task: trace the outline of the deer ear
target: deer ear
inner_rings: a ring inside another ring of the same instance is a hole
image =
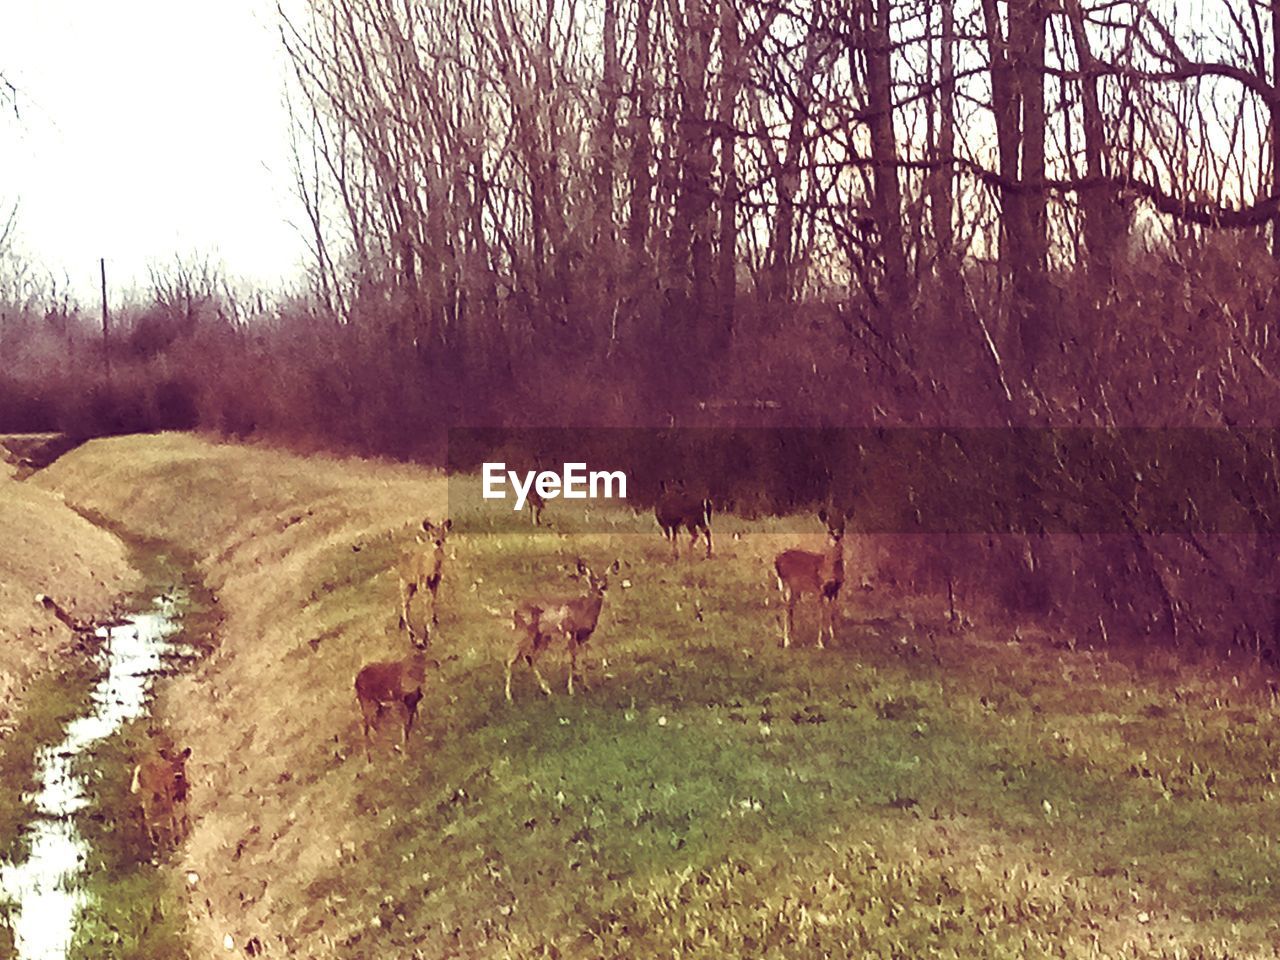
[[[446,518],[440,529],[443,532],[448,532],[452,526],[452,522],[451,518]]]
[[[621,563],[620,558],[616,558],[613,562],[609,569],[609,571],[615,574],[621,571]]]
[[[823,507],[818,510],[818,519],[825,524],[828,520],[828,513],[827,508]]]
[[[576,565],[577,573],[581,575],[586,575],[589,573],[589,569],[585,563],[581,558],[577,558]]]
[[[180,753],[180,758],[184,760],[189,758],[192,753],[192,748],[188,746]]]

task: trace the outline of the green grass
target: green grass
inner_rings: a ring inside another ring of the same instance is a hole
[[[1177,706],[1173,689],[1195,677],[1148,678],[1104,657],[975,635],[929,639],[915,622],[875,619],[863,608],[885,600],[851,591],[838,649],[777,648],[777,606],[766,609],[760,565],[745,558],[668,563],[655,536],[614,535],[607,543],[507,534],[459,541],[454,583],[435,651],[446,663],[424,707],[425,732],[404,757],[386,752],[363,776],[356,804],[376,840],[355,855],[340,888],[315,890],[318,913],[341,888],[347,914],[369,922],[344,940],[338,955],[356,957],[413,947],[489,956],[816,956],[1022,956],[1096,948],[1116,955],[1175,956],[1175,946],[1258,948],[1273,941],[1280,870],[1280,808],[1270,772],[1280,766],[1270,707],[1240,701],[1248,724],[1224,724],[1221,710]],[[501,656],[509,634],[490,584],[502,584],[507,596],[533,595],[557,578],[570,546],[603,563],[616,551],[631,559],[631,589],[612,589],[590,670],[591,691],[569,699],[563,692],[565,663],[552,652],[541,665],[556,695],[542,698],[527,671],[517,667],[514,706],[501,698]],[[348,615],[370,576],[390,559],[373,552],[358,557],[349,581],[316,598],[336,621]],[[800,630],[806,644],[817,624],[810,618]],[[1063,680],[1064,667],[1088,674]]]

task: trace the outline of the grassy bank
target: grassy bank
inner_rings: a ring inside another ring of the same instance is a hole
[[[38,592],[55,597],[73,616],[84,621],[105,612],[116,598],[137,582],[137,573],[130,568],[126,546],[116,537],[90,523],[64,503],[59,496],[33,484],[0,476],[0,636],[6,641],[0,644],[0,739],[16,726],[16,716],[26,703],[26,690],[35,678],[56,667],[72,633],[33,601]]]
[[[1275,956],[1280,865],[1274,708],[1218,668],[1106,656],[1057,643],[1022,642],[981,625],[959,636],[944,630],[936,605],[879,590],[850,590],[836,650],[778,649],[779,618],[768,566],[774,550],[805,538],[719,517],[717,558],[672,563],[651,519],[617,510],[611,533],[586,532],[567,510],[549,511],[557,532],[484,535],[459,504],[444,583],[434,673],[407,753],[378,744],[372,766],[363,759],[351,680],[363,662],[403,654],[392,569],[422,515],[444,516],[444,480],[406,467],[311,458],[165,436],[94,442],[62,459],[39,482],[131,529],[192,550],[226,617],[219,649],[193,676],[172,683],[162,708],[177,737],[192,746],[194,831],[180,867],[198,877],[188,896],[194,954],[257,943],[280,954],[323,956],[691,956]],[[623,558],[587,668],[593,689],[570,700],[563,694],[564,664],[552,653],[543,667],[557,694],[544,700],[527,672],[516,671],[514,706],[502,699],[502,662],[511,641],[508,615],[513,598],[574,591],[563,570],[578,554],[599,565]],[[806,615],[800,633],[807,642],[817,622]]]

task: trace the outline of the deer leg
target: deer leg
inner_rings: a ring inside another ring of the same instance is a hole
[[[817,640],[817,649],[824,649],[824,635],[828,632],[830,624],[831,608],[830,601],[824,598],[820,598],[820,611],[819,626]]]
[[[160,847],[162,843],[162,835],[159,822],[158,811],[155,807],[154,797],[151,802],[144,808],[144,818],[146,823],[148,839],[155,847]]]
[[[536,666],[536,662],[531,658],[530,665],[536,679],[544,695],[551,696],[552,691],[549,685],[543,677]]]
[[[521,651],[518,649],[506,663],[505,680],[505,696],[508,703],[512,702],[511,685],[512,670],[515,663],[520,659],[522,655]]]
[[[704,526],[703,530],[706,542],[706,558],[709,559],[712,557],[712,538],[711,531],[709,526]]]
[[[404,701],[406,716],[402,741],[402,745],[407,746],[408,737],[416,718],[416,713],[422,698],[422,693],[420,689],[417,692],[408,696]]]
[[[591,690],[585,679],[586,659],[586,641],[591,637],[588,631],[581,637],[571,640],[569,645],[570,651],[570,665],[569,692],[572,696],[575,675],[582,689],[586,691]],[[579,652],[583,657],[581,673],[579,672],[578,661]]]
[[[142,832],[149,842],[154,844],[154,840],[149,819],[147,815],[145,805],[140,802],[137,811],[137,815]]]
[[[591,688],[587,681],[586,675],[588,663],[588,652],[586,646],[587,640],[591,639],[588,633],[578,644],[578,648],[582,655],[582,665],[578,677],[579,683],[582,689],[589,692]]]
[[[360,703],[362,718],[362,722],[367,761],[371,764],[371,729],[375,725],[377,706],[374,704],[375,716],[371,719],[370,712],[370,707],[363,699]]]
[[[416,591],[416,583],[402,581],[401,588],[401,614],[399,624],[399,628],[408,630],[412,639],[413,633],[409,618],[410,609],[410,603]]]
[[[518,654],[526,659],[544,695],[550,696],[552,692],[550,687],[537,668],[536,659],[540,651],[545,645],[549,638],[542,634],[535,623],[530,629],[530,636],[528,645],[521,650]]]
[[[784,649],[790,647],[790,639],[793,626],[794,602],[794,595],[789,591],[784,591],[784,604],[785,602],[783,641],[782,646]]]

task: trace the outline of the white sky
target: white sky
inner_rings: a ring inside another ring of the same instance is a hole
[[[303,217],[291,193],[287,119],[282,96],[287,67],[276,30],[274,0],[0,0],[0,71],[19,88],[20,117],[0,116],[0,203],[5,215],[15,200],[19,201],[18,250],[41,267],[67,277],[82,301],[97,302],[98,256],[105,256],[113,300],[131,285],[145,284],[148,264],[172,262],[175,255],[208,257],[233,278],[276,286],[296,276],[306,247],[294,225]]]

